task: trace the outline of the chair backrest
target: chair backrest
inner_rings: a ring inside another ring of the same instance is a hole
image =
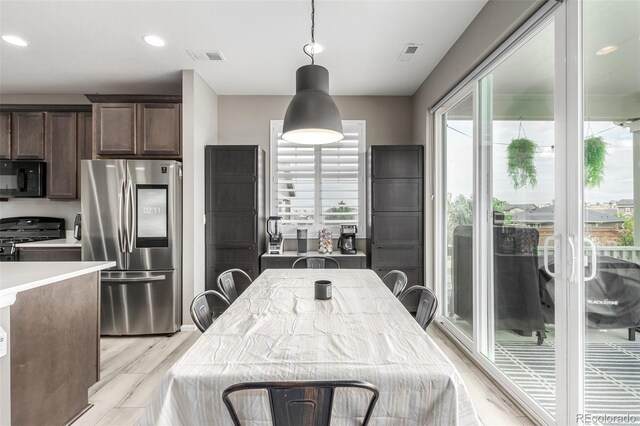
[[[294,269],[303,265],[308,269],[325,269],[327,261],[336,269],[340,269],[339,262],[335,259],[331,257],[325,256],[304,256],[306,257],[301,257],[295,260],[292,266]]]
[[[419,301],[415,319],[425,331],[429,325],[433,321],[438,305],[438,301],[436,295],[428,288],[416,285],[409,288],[402,293],[399,298],[401,302],[411,294],[418,293]]]
[[[381,280],[388,286],[392,286],[392,291],[395,297],[399,297],[404,290],[408,282],[407,276],[404,272],[397,270],[392,270],[385,275]]]
[[[240,269],[230,269],[220,274],[217,279],[218,288],[231,304],[238,298],[238,294],[234,279],[233,274],[236,273],[240,274],[247,278],[249,282],[252,282],[251,277],[247,273]]]
[[[331,422],[331,415],[335,388],[353,388],[364,389],[370,393],[371,397],[362,425],[367,425],[370,419],[379,395],[377,388],[368,382],[358,381],[293,381],[291,382],[261,382],[241,383],[230,386],[223,393],[223,401],[227,408],[235,426],[241,425],[236,412],[229,398],[230,394],[241,391],[250,390],[267,390],[270,404],[272,421],[274,426],[329,426]]]
[[[191,304],[190,309],[191,316],[195,324],[200,331],[203,332],[213,323],[213,314],[207,296],[218,298],[227,308],[229,306],[229,302],[224,295],[214,290],[207,290],[195,296]]]

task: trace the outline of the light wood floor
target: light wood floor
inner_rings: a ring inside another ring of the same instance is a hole
[[[75,422],[74,425],[117,425],[122,426],[134,424],[140,416],[164,374],[200,336],[200,332],[179,332],[170,337],[135,337],[101,338],[101,381],[95,384],[89,391],[89,400],[94,406]],[[470,393],[481,421],[486,425],[532,425],[531,421],[436,327],[432,325],[429,329],[429,334],[458,369]]]

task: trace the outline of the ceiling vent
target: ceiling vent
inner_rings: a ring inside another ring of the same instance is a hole
[[[226,61],[221,51],[197,51],[187,50],[187,52],[191,57],[195,61]]]
[[[421,44],[415,44],[411,43],[404,46],[402,51],[398,59],[399,61],[403,62],[410,61],[413,57]]]

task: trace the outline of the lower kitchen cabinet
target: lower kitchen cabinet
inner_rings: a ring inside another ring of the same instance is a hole
[[[321,256],[331,257],[337,260],[341,269],[366,269],[366,263],[367,261],[365,253],[359,252],[354,255],[342,255],[339,251],[328,255],[321,255],[315,252],[309,251],[306,256],[299,255],[294,251],[289,252],[285,252],[281,255],[269,254],[265,254],[261,256],[260,273],[267,269],[290,269],[295,261],[300,257],[313,256],[317,255]]]
[[[81,261],[81,247],[76,247],[63,248],[59,247],[53,248],[31,247],[22,247],[18,248],[18,261],[35,261],[39,262],[44,261]]]

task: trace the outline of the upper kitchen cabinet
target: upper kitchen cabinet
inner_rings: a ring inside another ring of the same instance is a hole
[[[143,104],[137,104],[137,146],[138,154],[143,156],[176,157],[181,157],[181,104],[173,104],[145,103]]]
[[[136,154],[135,133],[135,104],[115,103],[105,103],[101,104],[94,104],[93,111],[93,126],[95,150],[96,155],[101,156],[131,156]]]
[[[76,199],[78,195],[77,189],[78,159],[77,118],[78,114],[74,112],[51,112],[46,114],[46,135],[47,185],[47,198],[52,199]]]
[[[127,95],[86,95],[93,103],[93,152],[94,158],[156,158],[177,159],[181,158],[181,96]]]
[[[19,160],[25,159],[36,160],[43,160],[45,156],[45,144],[44,131],[45,117],[44,112],[16,112],[11,114],[11,153],[12,159]]]
[[[11,159],[11,114],[8,112],[0,112],[0,159]]]

